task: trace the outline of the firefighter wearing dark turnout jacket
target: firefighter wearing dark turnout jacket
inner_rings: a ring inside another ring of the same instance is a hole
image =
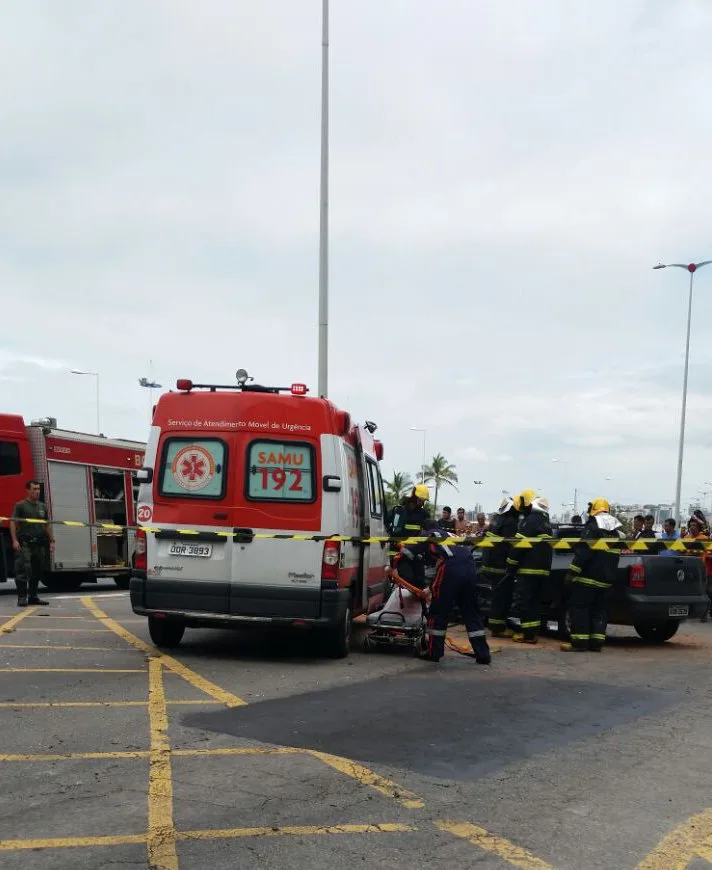
[[[514,498],[514,506],[522,517],[515,537],[523,539],[532,539],[522,543],[521,547],[514,545],[507,558],[508,573],[514,575],[516,608],[520,619],[520,630],[513,635],[513,641],[533,644],[537,643],[541,620],[541,595],[543,582],[549,576],[552,562],[552,550],[551,545],[552,531],[549,519],[549,506],[547,500],[539,497],[533,490],[524,490]]]
[[[429,489],[423,484],[418,484],[413,489],[411,493],[398,505],[393,509],[388,525],[391,536],[397,539],[402,539],[419,536],[424,525],[429,518],[425,503],[429,498]],[[397,549],[392,548],[389,555],[393,556],[397,553]]]
[[[621,523],[611,515],[608,501],[598,497],[589,506],[589,517],[584,527],[581,544],[577,544],[569,571],[570,591],[567,607],[570,621],[570,643],[563,643],[561,647],[563,651],[600,651],[605,641],[607,623],[606,598],[615,578],[619,560],[619,552],[614,543],[604,549],[594,549],[583,541],[594,541],[607,538],[620,538]]]
[[[429,607],[427,632],[428,638],[427,650],[421,655],[422,659],[438,662],[444,654],[447,625],[453,607],[457,605],[464,621],[474,657],[478,664],[490,665],[491,657],[478,600],[477,585],[477,571],[473,558],[471,547],[460,545],[445,545],[438,543],[446,538],[444,532],[426,523],[423,533],[431,536],[429,541],[403,547],[403,555],[436,565],[436,574],[431,586],[431,602]]]
[[[480,572],[483,578],[492,587],[491,604],[488,622],[493,636],[511,635],[511,631],[507,627],[507,618],[511,612],[514,586],[514,574],[507,572],[507,558],[510,553],[512,544],[506,541],[500,541],[483,550]],[[519,517],[511,498],[503,499],[484,536],[485,541],[495,538],[513,538],[517,531]]]

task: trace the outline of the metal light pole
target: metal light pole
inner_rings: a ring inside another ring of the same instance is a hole
[[[688,378],[691,320],[694,274],[700,268],[712,262],[712,260],[697,263],[681,264],[676,263],[668,264],[659,264],[652,268],[656,270],[671,267],[681,268],[688,271],[690,275],[689,288],[688,311],[685,355],[680,429],[674,513],[674,517],[679,525],[680,522],[680,506],[683,460]]]
[[[421,481],[424,485],[425,481],[426,455],[426,438],[427,430],[423,428],[414,427],[410,427],[411,431],[420,432],[423,434],[423,462],[421,470]]]
[[[328,223],[329,141],[329,78],[328,55],[329,39],[329,0],[322,0],[322,21],[321,134],[320,214],[319,265],[319,327],[318,350],[318,395],[327,398],[328,388]]]
[[[96,378],[96,417],[97,435],[101,434],[100,419],[100,376],[98,372],[79,370],[71,370],[71,373],[75,375],[86,376],[91,376]]]

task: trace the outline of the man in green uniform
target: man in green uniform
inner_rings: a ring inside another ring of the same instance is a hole
[[[15,557],[15,581],[18,597],[18,606],[22,607],[30,605],[47,605],[48,601],[40,600],[37,595],[38,585],[45,569],[45,544],[48,537],[50,551],[55,550],[51,524],[47,523],[33,523],[26,520],[48,520],[46,506],[40,500],[40,483],[31,479],[26,485],[26,498],[16,504],[13,510],[13,518],[10,523],[10,531]]]

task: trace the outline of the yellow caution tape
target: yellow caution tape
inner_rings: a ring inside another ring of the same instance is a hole
[[[699,553],[712,549],[712,540],[686,539],[664,540],[660,539],[628,540],[613,538],[583,540],[578,538],[504,538],[490,535],[485,538],[458,537],[452,536],[435,542],[442,545],[464,545],[479,549],[489,549],[501,543],[510,544],[513,549],[529,549],[536,545],[549,545],[553,550],[568,551],[579,545],[586,545],[595,550],[618,552],[622,551],[643,552],[665,548],[677,552]],[[291,540],[314,542],[330,541],[361,544],[395,544],[401,546],[435,540],[427,535],[402,538],[388,536],[373,536],[365,537],[334,534],[272,533],[252,532],[246,528],[225,530],[208,530],[207,534],[227,538],[241,535],[246,539]],[[115,531],[141,531],[147,534],[168,533],[177,536],[194,536],[206,533],[205,530],[182,528],[164,528],[144,525],[124,526],[111,523],[17,518],[0,516],[0,524],[13,520],[18,523],[30,523],[45,525],[105,529]]]

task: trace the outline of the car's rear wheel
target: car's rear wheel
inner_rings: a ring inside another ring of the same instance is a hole
[[[149,615],[148,624],[150,636],[155,645],[159,647],[170,648],[179,646],[185,631],[185,626],[182,622],[155,618]]]
[[[673,637],[678,631],[680,624],[680,620],[671,619],[637,623],[634,626],[637,633],[645,641],[653,643],[662,643]]]
[[[563,641],[569,641],[571,632],[571,625],[569,611],[566,609],[560,612],[558,620],[558,638]]]
[[[348,606],[337,624],[326,630],[322,649],[325,655],[330,658],[343,658],[348,656],[350,650],[351,630],[351,611]]]

